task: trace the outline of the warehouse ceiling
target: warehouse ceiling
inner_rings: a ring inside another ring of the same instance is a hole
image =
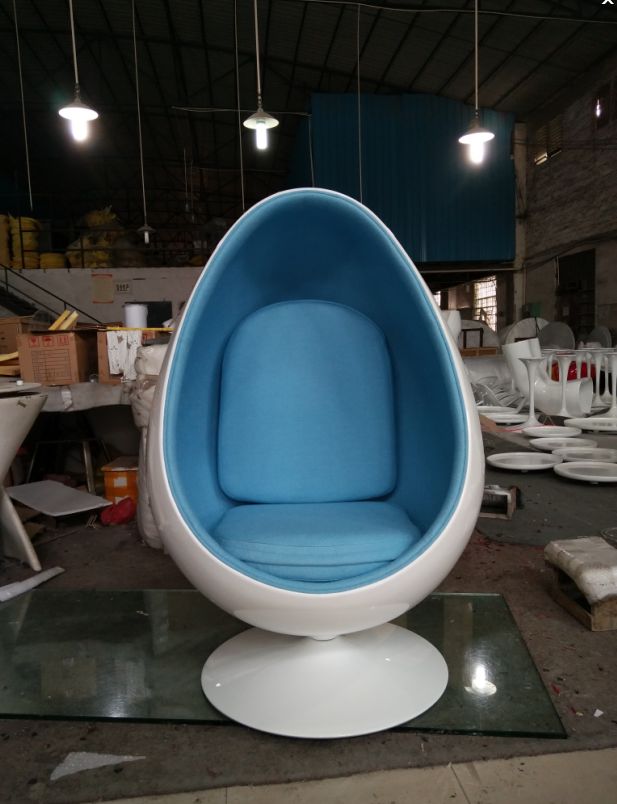
[[[264,107],[281,119],[266,152],[256,152],[251,132],[242,129],[240,151],[238,105],[243,118],[256,107],[256,71],[253,0],[135,0],[146,197],[153,226],[180,225],[189,218],[201,224],[217,219],[234,220],[244,208],[284,186],[299,118],[310,110],[311,92],[357,92],[358,4],[327,0],[258,0]],[[138,225],[142,219],[131,0],[73,0],[82,98],[100,112],[87,143],[73,143],[56,109],[73,98],[73,74],[68,2],[64,0],[16,0],[34,209],[41,216],[67,217],[110,202],[125,220]],[[528,120],[569,90],[581,77],[596,70],[617,48],[617,6],[597,0],[482,0],[479,24],[480,50],[480,105],[514,113],[519,120]],[[473,3],[468,0],[426,0],[420,3],[376,2],[359,6],[360,90],[367,93],[422,92],[473,103]],[[0,0],[0,80],[3,121],[2,190],[13,211],[28,212],[27,184],[13,0]]]

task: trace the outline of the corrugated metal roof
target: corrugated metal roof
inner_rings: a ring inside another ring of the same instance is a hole
[[[198,114],[173,110],[178,105],[236,109],[234,6],[237,10],[240,105],[251,111],[256,105],[253,0],[135,0],[144,131],[151,169],[164,184],[149,183],[152,193],[182,191],[184,180],[183,153],[222,179],[209,178],[210,207],[225,217],[240,212],[237,180],[230,191],[228,173],[237,171],[239,163],[237,118],[229,112]],[[104,190],[107,177],[125,174],[128,191],[139,198],[139,182],[135,183],[136,121],[130,0],[80,0],[74,4],[82,95],[100,111],[99,132],[88,148],[88,170],[76,176],[72,147],[56,117],[57,106],[72,96],[73,81],[67,0],[20,0],[18,7],[23,68],[35,183],[41,192],[58,187],[79,188],[86,180]],[[570,86],[574,77],[593,68],[617,48],[616,11],[592,0],[482,0],[480,20],[480,103],[513,113],[522,120]],[[254,152],[250,132],[242,131],[249,204],[283,185],[298,118],[289,112],[307,111],[312,91],[354,92],[356,88],[356,5],[302,0],[258,0],[264,105],[281,114],[281,125],[275,133],[277,147],[264,154]],[[473,19],[469,0],[425,0],[406,11],[361,7],[360,16],[361,77],[363,92],[391,93],[412,91],[435,94],[469,102],[473,92]],[[0,79],[5,147],[4,175],[14,184],[15,154],[22,154],[21,116],[14,33],[12,0],[0,0]],[[98,155],[106,157],[105,169],[96,164]],[[396,0],[388,5],[409,5],[409,0]]]

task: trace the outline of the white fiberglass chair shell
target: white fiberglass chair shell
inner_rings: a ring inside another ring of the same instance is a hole
[[[368,733],[403,723],[429,708],[444,693],[448,669],[440,653],[423,638],[389,623],[431,593],[455,565],[475,525],[482,498],[484,462],[479,421],[460,355],[421,276],[389,230],[367,208],[347,197],[328,190],[302,189],[276,194],[250,209],[223,238],[189,299],[160,376],[149,433],[149,483],[154,513],[168,552],[193,584],[220,607],[255,627],[221,645],[207,660],[201,682],[208,700],[231,718],[261,730],[287,735],[326,738]]]

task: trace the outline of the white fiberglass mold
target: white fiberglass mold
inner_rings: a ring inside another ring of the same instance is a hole
[[[220,646],[206,661],[201,684],[211,703],[234,720],[261,730],[290,736],[328,738],[375,732],[408,721],[430,707],[445,691],[448,673],[444,658],[427,640],[389,622],[420,602],[438,586],[460,557],[476,522],[483,494],[484,458],[477,411],[458,350],[422,277],[390,231],[367,208],[342,194],[320,189],[297,189],[272,196],[246,212],[222,239],[188,301],[162,370],[151,418],[148,449],[150,492],[154,514],[167,550],[190,581],[220,607],[253,627]]]

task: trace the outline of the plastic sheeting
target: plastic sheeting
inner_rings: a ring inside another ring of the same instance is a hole
[[[167,343],[138,347],[135,362],[136,378],[130,389],[130,402],[135,424],[141,431],[138,474],[139,495],[137,510],[137,524],[140,535],[147,545],[156,549],[163,549],[163,544],[151,510],[146,468],[147,430],[157,381],[167,349]]]

